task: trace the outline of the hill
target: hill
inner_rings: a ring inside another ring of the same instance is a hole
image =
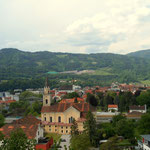
[[[83,80],[86,85],[91,84],[104,83],[116,81],[129,83],[132,82],[139,82],[145,80],[150,80],[150,61],[144,58],[132,57],[131,54],[127,55],[121,55],[108,53],[86,54],[82,54],[60,53],[55,53],[46,51],[38,52],[26,52],[15,49],[10,48],[8,49],[4,49],[0,50],[0,80],[28,79],[32,79],[39,78],[46,76],[48,72],[58,72],[78,70],[78,71],[87,70],[95,70],[95,72],[90,73],[86,73],[82,75],[50,74],[50,78],[54,79],[78,78],[83,84]],[[88,83],[89,80],[89,84]]]
[[[150,49],[146,50],[144,50],[133,52],[126,55],[130,56],[143,58],[147,58],[150,59]]]

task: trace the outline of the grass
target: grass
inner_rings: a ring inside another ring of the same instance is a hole
[[[139,82],[143,83],[141,84],[145,84],[150,85],[150,80],[144,80]]]
[[[130,143],[128,139],[125,139],[121,141],[116,145],[121,146],[130,146],[134,145]]]
[[[54,141],[57,141],[55,142],[59,141],[60,137],[61,139],[61,135],[56,133],[46,133],[45,136],[51,138],[52,137]]]
[[[103,76],[108,75],[113,75],[115,74],[111,73],[111,68],[102,68],[97,70],[92,74],[95,75],[105,75]]]

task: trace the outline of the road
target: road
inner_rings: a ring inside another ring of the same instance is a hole
[[[66,141],[67,142],[62,142],[61,141],[60,146],[63,147],[58,150],[65,150],[64,145],[66,145],[67,149],[68,150],[69,150],[70,142],[70,137],[71,139],[70,135],[63,135],[62,134],[61,139],[65,139]]]

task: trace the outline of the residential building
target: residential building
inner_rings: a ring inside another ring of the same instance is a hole
[[[28,138],[29,139],[34,139],[38,142],[39,139],[44,136],[43,133],[44,133],[43,130],[41,123],[41,121],[35,117],[30,115],[28,116],[27,116],[23,118],[16,120],[9,124],[5,124],[1,129],[0,127],[0,131],[7,137],[9,137],[12,131],[16,130],[17,128],[21,128],[24,132]]]
[[[135,112],[146,113],[147,110],[146,105],[142,106],[138,105],[139,106],[135,105],[132,105],[134,106],[129,106],[129,113]]]
[[[108,105],[108,111],[111,112],[116,111],[117,113],[118,109],[118,105],[110,104],[112,105]]]

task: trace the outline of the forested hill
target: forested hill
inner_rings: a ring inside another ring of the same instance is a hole
[[[150,59],[150,49],[146,50],[144,50],[133,52],[126,55],[130,56],[143,58],[147,58]]]
[[[26,52],[15,49],[14,49],[8,48],[10,49],[4,49],[0,50],[0,79],[2,80],[18,78],[31,78],[44,75],[45,74],[50,71],[54,71],[58,72],[76,70],[96,70],[95,76],[101,76],[107,75],[105,76],[114,75],[119,77],[117,78],[130,78],[134,80],[133,81],[140,79],[145,80],[149,79],[150,75],[150,61],[142,58],[133,57],[125,55],[112,54],[108,53],[90,54],[82,54],[60,53],[55,53],[46,51],[40,52]]]

